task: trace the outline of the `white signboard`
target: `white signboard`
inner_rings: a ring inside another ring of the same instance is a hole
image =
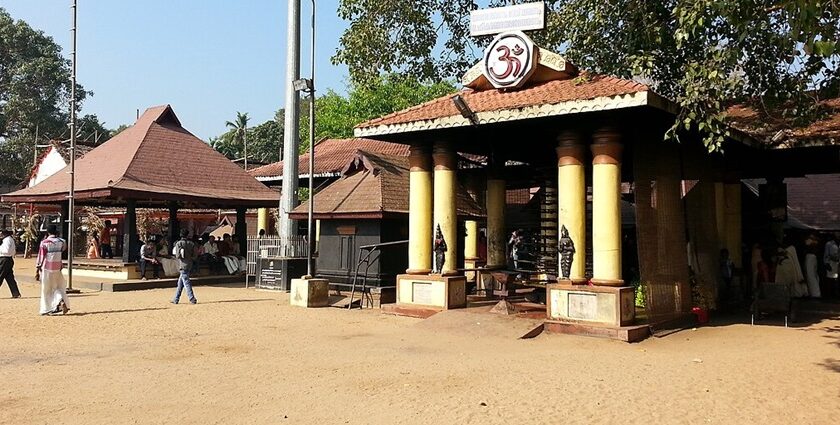
[[[568,317],[573,319],[594,320],[597,318],[597,294],[568,293]]]
[[[470,11],[470,32],[471,36],[477,36],[495,34],[503,32],[517,30],[521,31],[536,30],[540,30],[545,28],[546,9],[544,2],[537,2],[511,6]]]
[[[485,76],[496,89],[514,89],[522,86],[537,68],[537,47],[525,34],[519,31],[512,31],[497,35],[485,51],[483,63],[484,67],[483,71]]]

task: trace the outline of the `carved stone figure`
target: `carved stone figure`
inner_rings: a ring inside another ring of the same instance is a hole
[[[561,271],[563,279],[569,279],[570,277],[571,269],[575,252],[576,252],[573,240],[570,237],[566,226],[561,226],[561,235],[558,246],[558,250],[561,257],[560,259]]]
[[[442,268],[445,262],[445,257],[447,250],[447,245],[442,233],[441,229],[438,223],[436,231],[433,248],[435,255],[435,263],[433,273],[438,274],[442,273]]]

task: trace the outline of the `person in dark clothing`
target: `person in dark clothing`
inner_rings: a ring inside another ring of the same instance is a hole
[[[0,234],[0,240],[3,240],[0,244],[0,285],[2,285],[4,281],[8,283],[12,298],[20,298],[21,295],[13,272],[14,262],[14,257],[16,253],[16,248],[14,239],[10,230],[3,230]]]

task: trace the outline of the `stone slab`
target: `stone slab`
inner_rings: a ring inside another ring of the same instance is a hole
[[[559,333],[595,337],[599,337],[613,339],[631,343],[643,340],[650,336],[650,328],[648,325],[626,326],[622,327],[606,326],[595,324],[577,323],[549,320],[545,322],[544,330],[549,333]]]

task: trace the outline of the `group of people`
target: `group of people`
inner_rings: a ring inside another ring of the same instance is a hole
[[[200,264],[207,264],[212,270],[219,271],[223,270],[230,274],[245,272],[245,258],[240,255],[240,246],[236,238],[229,234],[225,234],[218,241],[213,235],[205,234],[199,238],[194,236],[191,240],[196,250],[196,261],[192,263],[191,273],[196,273]],[[147,270],[151,269],[153,278],[159,279],[161,269],[166,276],[173,276],[177,274],[179,265],[175,257],[174,249],[170,252],[167,239],[156,236],[152,236],[141,245],[138,260],[142,280],[146,280]]]
[[[229,234],[225,233],[222,238],[218,240],[212,235],[205,234],[202,238],[205,242],[201,245],[199,259],[209,264],[211,268],[218,269],[224,269],[230,274],[241,273],[245,272],[246,268],[245,258],[242,254],[242,248],[237,238]]]
[[[787,283],[792,297],[803,298],[828,298],[835,299],[840,297],[840,282],[838,282],[838,271],[840,271],[840,232],[836,232],[828,236],[828,240],[821,247],[819,235],[809,234],[805,239],[801,249],[805,257],[801,263],[797,248],[793,244],[787,243],[781,245],[769,244],[764,246],[757,244],[753,247],[752,256],[753,283],[756,287],[766,282],[773,283]]]
[[[106,220],[100,234],[95,231],[90,234],[88,238],[88,246],[86,258],[90,259],[98,259],[96,258],[111,259],[114,257],[113,250],[111,243],[111,233],[113,228],[110,220]]]

